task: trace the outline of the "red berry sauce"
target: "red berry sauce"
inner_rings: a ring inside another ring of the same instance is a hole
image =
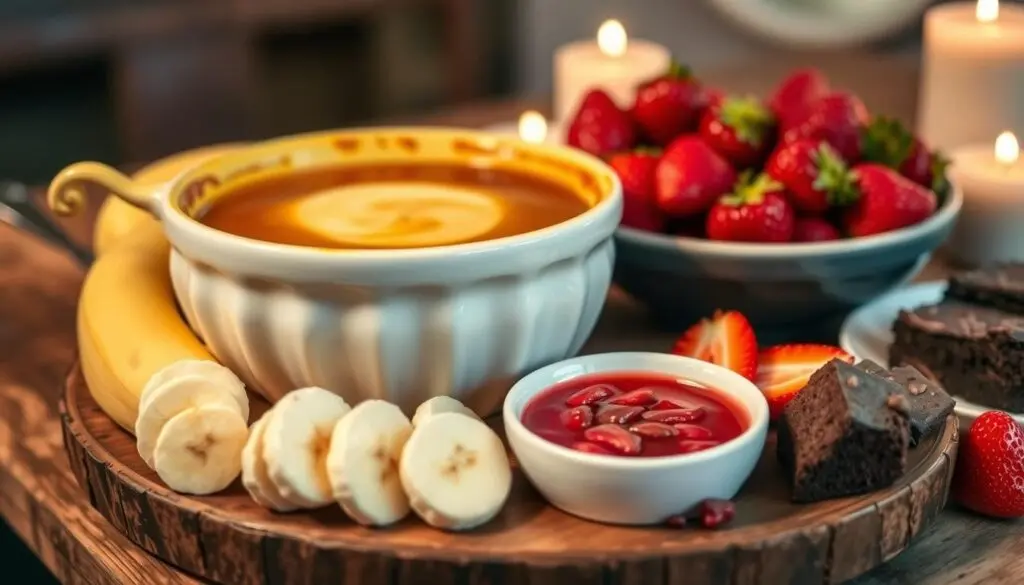
[[[607,372],[573,378],[545,390],[528,402],[521,417],[524,426],[542,438],[559,445],[587,453],[647,457],[669,456],[697,452],[722,444],[742,434],[749,425],[745,411],[721,393],[672,376],[638,372]]]

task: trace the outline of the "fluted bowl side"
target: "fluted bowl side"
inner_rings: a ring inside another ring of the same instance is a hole
[[[171,243],[170,270],[174,291],[187,321],[218,358],[272,402],[295,388],[314,385],[332,390],[353,403],[369,398],[389,399],[410,414],[422,401],[437,395],[452,395],[483,415],[496,412],[512,381],[533,369],[574,355],[583,345],[597,321],[609,287],[615,254],[612,236],[621,218],[622,190],[614,172],[598,159],[565,147],[526,144],[514,139],[460,129],[390,128],[318,133],[270,141],[225,154],[182,173],[158,197],[158,216]],[[319,166],[394,163],[405,160],[514,169],[558,182],[579,194],[589,207],[582,214],[550,227],[505,238],[442,247],[392,250],[338,250],[282,245],[240,237],[208,227],[196,219],[198,211],[237,184]]]

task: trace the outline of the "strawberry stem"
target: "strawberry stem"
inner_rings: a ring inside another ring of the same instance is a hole
[[[821,142],[813,157],[819,173],[812,186],[817,190],[826,192],[829,204],[840,206],[850,205],[858,199],[859,194],[854,177],[841,157],[827,142]]]
[[[943,200],[949,188],[949,183],[947,175],[947,170],[951,161],[942,152],[936,151],[931,154],[932,191]]]
[[[783,186],[764,172],[753,177],[752,171],[748,170],[741,175],[732,193],[721,198],[720,202],[725,205],[735,206],[750,205],[758,205],[762,203],[767,193],[780,191]]]
[[[877,116],[863,131],[863,157],[865,161],[878,163],[897,170],[910,154],[913,147],[914,139],[913,134],[909,131],[897,120],[883,116]]]
[[[683,80],[690,79],[693,77],[691,68],[688,66],[674,59],[672,59],[668,70],[666,74],[666,78]]]
[[[663,149],[659,147],[654,146],[642,145],[644,146],[639,146],[633,149],[633,154],[641,155],[659,157],[663,154]]]
[[[720,115],[722,123],[732,128],[740,141],[758,147],[762,144],[768,132],[775,123],[774,117],[769,109],[756,97],[747,96],[745,97],[730,97],[723,101],[720,110]]]

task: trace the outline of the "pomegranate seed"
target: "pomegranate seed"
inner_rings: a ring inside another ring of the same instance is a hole
[[[592,442],[580,441],[581,442],[576,442],[571,445],[572,449],[582,452],[594,454],[609,455],[615,455],[616,453]]]
[[[655,403],[657,400],[653,390],[646,388],[634,390],[618,396],[608,401],[610,404],[632,406],[646,406]]]
[[[673,425],[681,438],[692,440],[707,440],[712,439],[713,435],[709,428],[683,423]]]
[[[706,528],[714,529],[728,523],[734,518],[735,512],[734,504],[730,501],[726,500],[709,499],[702,502],[699,507],[699,513],[702,526]]]
[[[589,406],[580,406],[561,412],[560,417],[561,421],[566,428],[572,431],[580,431],[591,426],[593,422],[593,412]]]
[[[685,408],[686,406],[671,400],[665,399],[661,399],[656,402],[650,406],[649,410],[672,410],[676,409]]]
[[[629,432],[620,426],[613,424],[605,424],[598,426],[584,430],[584,438],[623,455],[634,455],[639,454],[642,444],[640,437]]]
[[[678,529],[685,528],[687,525],[687,519],[685,515],[680,514],[671,516],[667,519],[666,519],[665,523],[668,527]]]
[[[679,408],[671,410],[653,410],[643,413],[642,417],[646,420],[668,423],[688,423],[698,421],[705,417],[706,411],[701,407],[698,407],[690,409],[684,408]]]
[[[597,384],[583,389],[572,394],[566,401],[567,406],[574,407],[592,404],[599,401],[604,400],[612,396],[616,393],[616,388],[607,384]]]
[[[596,414],[596,421],[600,424],[627,424],[640,418],[645,413],[643,407],[635,406],[622,406],[607,404],[603,404],[598,407]]]
[[[682,439],[679,445],[680,453],[693,453],[705,450],[721,444],[719,441],[707,440],[694,440]]]
[[[672,426],[663,423],[646,421],[631,425],[629,430],[634,433],[644,438],[653,439],[664,438],[677,435],[680,432]]]

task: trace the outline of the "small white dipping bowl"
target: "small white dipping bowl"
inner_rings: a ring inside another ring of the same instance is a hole
[[[638,352],[623,352],[583,356],[559,362],[537,370],[518,381],[509,392],[504,402],[503,417],[508,441],[522,469],[533,484],[551,504],[569,513],[586,519],[609,524],[642,525],[661,523],[669,517],[692,508],[707,498],[730,499],[734,497],[753,470],[761,455],[766,438],[769,418],[766,399],[753,383],[728,369],[695,359],[666,354]],[[737,438],[701,452],[663,457],[637,458],[583,453],[552,443],[528,430],[520,420],[529,400],[556,384],[581,376],[602,372],[623,372],[673,376],[708,387],[710,392],[728,397],[734,405],[745,409],[750,426]]]

